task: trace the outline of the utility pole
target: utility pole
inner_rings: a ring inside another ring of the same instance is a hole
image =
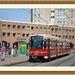
[[[47,34],[47,9],[45,9],[46,11],[46,36]]]
[[[20,33],[17,33],[17,37],[18,43],[18,54],[19,52],[19,41]]]
[[[62,29],[62,39],[64,39],[64,29],[63,18],[63,13],[62,16],[62,26],[63,24]],[[63,12],[65,11],[63,10],[62,8]]]

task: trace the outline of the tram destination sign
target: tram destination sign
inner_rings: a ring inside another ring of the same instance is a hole
[[[32,39],[43,39],[43,36],[32,36]]]

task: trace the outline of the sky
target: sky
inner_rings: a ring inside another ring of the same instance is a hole
[[[27,8],[23,9],[0,9],[0,20],[6,20],[17,21],[28,22],[28,20],[30,9],[25,9]]]

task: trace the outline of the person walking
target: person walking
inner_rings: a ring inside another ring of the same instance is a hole
[[[6,49],[5,45],[3,43],[3,46],[1,48],[2,56],[1,61],[4,61],[5,59],[4,60]]]

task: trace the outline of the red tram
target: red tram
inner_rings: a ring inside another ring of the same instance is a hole
[[[37,35],[31,35],[30,40],[29,44],[30,42],[29,56],[29,61],[34,60],[41,59],[39,60],[45,59],[49,60],[53,57],[57,57],[61,55],[70,54],[70,42],[67,40],[59,38],[54,36],[48,35],[39,34]]]

